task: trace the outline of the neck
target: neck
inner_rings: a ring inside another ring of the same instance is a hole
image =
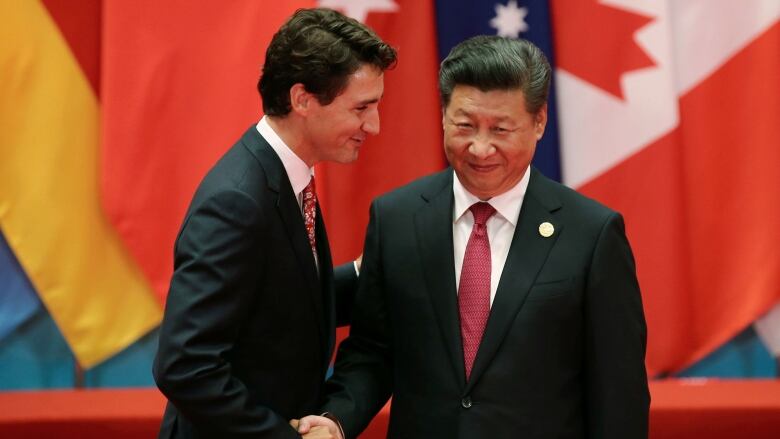
[[[274,131],[294,153],[310,167],[313,167],[318,161],[311,145],[306,139],[305,135],[305,128],[300,120],[296,119],[292,113],[283,117],[271,116],[267,116],[268,123]]]

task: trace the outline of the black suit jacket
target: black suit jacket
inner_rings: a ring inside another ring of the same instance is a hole
[[[355,437],[393,393],[388,438],[577,438],[626,439],[647,438],[649,397],[645,367],[646,328],[633,258],[620,215],[533,170],[511,246],[469,382],[465,378],[459,323],[452,240],[453,206],[452,169],[419,180],[373,201],[350,336],[339,348],[334,375],[328,382],[328,401],[325,408],[340,418],[349,438]],[[551,237],[543,237],[538,226],[547,221],[556,228]]]
[[[301,212],[281,161],[253,125],[209,172],[200,185],[189,207],[175,246],[175,267],[167,300],[153,371],[158,386],[169,400],[160,434],[164,438],[242,437],[265,438],[299,438],[287,420],[316,412],[323,401],[323,386],[335,338],[335,325],[347,323],[355,275],[350,263],[337,271],[338,285],[334,286],[334,276],[325,228],[318,209],[316,228],[319,276],[307,237]]]

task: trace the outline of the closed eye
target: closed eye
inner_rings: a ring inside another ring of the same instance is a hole
[[[494,134],[499,135],[508,135],[508,134],[516,132],[519,128],[509,129],[511,128],[501,127],[492,127],[491,130]]]

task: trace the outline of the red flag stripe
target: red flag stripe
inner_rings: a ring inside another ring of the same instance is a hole
[[[776,168],[780,160],[780,126],[776,119],[780,111],[780,57],[780,24],[776,24],[705,80],[680,98],[680,126],[616,167],[582,187],[582,191],[622,211],[626,216],[629,236],[634,244],[649,326],[648,366],[651,373],[679,370],[705,355],[751,323],[780,298],[780,259],[776,255],[776,245],[780,240],[780,175]]]
[[[102,0],[81,0],[75,8],[73,3],[67,0],[42,0],[43,4],[57,25],[91,85],[96,96],[100,96],[100,78],[101,20]]]
[[[258,121],[262,106],[255,90],[267,44],[280,25],[299,7],[313,6],[313,1],[259,2],[248,0],[225,2],[214,0],[198,2],[197,6],[181,0],[165,2],[140,0],[133,2],[106,2],[104,14],[104,65],[102,187],[106,210],[119,233],[162,301],[165,296],[172,271],[173,243],[187,206],[197,185],[205,173],[249,125]]]

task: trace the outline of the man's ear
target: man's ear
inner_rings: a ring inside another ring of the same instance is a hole
[[[547,121],[547,104],[545,103],[537,113],[534,117],[534,130],[536,134],[537,140],[541,139],[544,133]]]
[[[441,112],[441,118],[442,128],[443,130],[446,126],[446,112],[447,108],[446,106],[442,104],[441,108],[440,106]]]
[[[311,104],[311,100],[315,97],[307,91],[302,83],[296,83],[289,90],[290,97],[291,111],[302,115],[306,115]]]

